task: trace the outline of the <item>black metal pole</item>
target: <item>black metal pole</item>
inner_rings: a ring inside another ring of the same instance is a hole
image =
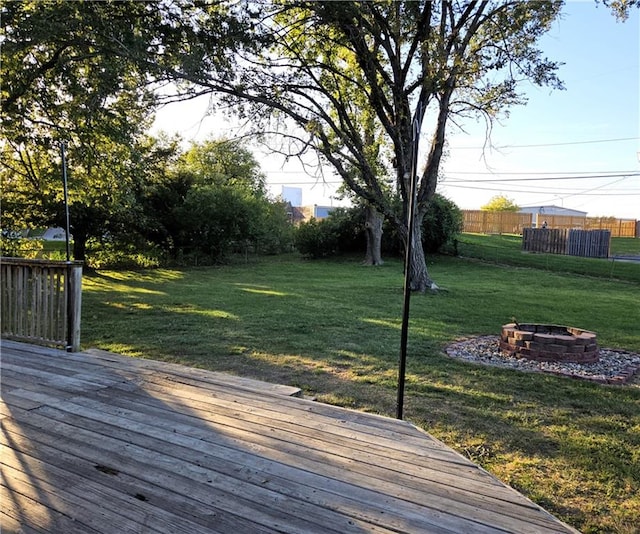
[[[412,241],[413,239],[415,205],[416,201],[417,163],[421,118],[421,107],[420,105],[413,123],[413,135],[412,162],[409,189],[408,229],[408,235],[405,253],[404,293],[401,332],[401,340],[399,370],[398,375],[397,408],[396,415],[397,419],[403,419],[404,396],[405,386],[408,332],[411,290],[410,282],[411,270]]]
[[[403,419],[403,413],[405,382],[408,336],[408,329],[411,291],[410,282],[410,261],[412,250],[412,239],[411,235],[413,230],[413,207],[414,201],[413,197],[414,193],[414,179],[412,175],[411,180],[411,196],[409,204],[409,223],[408,228],[409,236],[407,241],[405,259],[405,266],[402,319],[401,330],[401,338],[400,357],[398,377],[397,408],[396,415],[397,419]]]
[[[66,224],[65,230],[66,234],[65,238],[66,244],[66,261],[70,262],[70,222],[68,198],[67,168],[66,164],[65,145],[62,141],[60,145],[62,164],[62,174],[63,186],[64,200]]]

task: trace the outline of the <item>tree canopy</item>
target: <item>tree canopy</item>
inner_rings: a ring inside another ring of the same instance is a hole
[[[78,2],[25,0],[1,5],[4,28],[2,109],[17,144],[21,133],[59,138],[72,124],[116,129],[124,140],[130,126],[143,118],[132,111],[124,120],[120,109],[144,110],[151,92],[168,82],[175,84],[177,95],[161,92],[163,101],[213,93],[238,116],[248,119],[256,134],[284,136],[292,142],[291,156],[310,148],[335,169],[353,193],[376,208],[395,225],[406,244],[414,243],[409,267],[412,289],[421,290],[435,286],[428,273],[420,238],[421,222],[436,190],[448,127],[467,117],[483,117],[490,129],[494,119],[525,100],[520,90],[522,82],[561,88],[556,72],[558,64],[544,56],[537,43],[561,11],[561,0],[501,1],[494,0],[328,1],[252,2],[175,0],[171,2]],[[413,177],[417,174],[414,234],[409,236],[408,209]],[[621,19],[638,1],[603,0]],[[401,199],[401,211],[396,210],[389,188]],[[80,116],[63,121],[65,108]],[[45,123],[47,134],[32,133]]]
[[[318,1],[283,3],[260,2],[258,14],[250,14],[253,34],[262,46],[239,49],[234,70],[223,79],[201,68],[194,70],[186,63],[172,75],[220,95],[244,116],[250,118],[258,131],[288,136],[296,141],[298,149],[313,148],[337,171],[351,191],[377,208],[386,218],[394,222],[406,243],[411,238],[414,252],[411,262],[412,289],[423,290],[434,285],[427,272],[420,236],[420,223],[436,190],[448,123],[458,117],[482,115],[489,123],[511,106],[524,101],[517,88],[524,79],[540,85],[562,86],[555,73],[558,64],[545,58],[536,44],[560,11],[561,1],[503,2],[425,2],[330,2]],[[409,236],[408,206],[413,172],[418,172],[415,235]],[[393,187],[402,200],[402,212],[396,212],[383,186],[393,176]],[[197,32],[199,44],[210,38],[207,32]],[[418,149],[423,135],[428,139],[423,150]]]
[[[214,185],[235,187],[263,197],[266,193],[265,177],[252,152],[241,143],[237,141],[226,139],[210,139],[200,143],[192,142],[190,147],[181,157],[178,162],[178,168],[184,172],[188,172],[196,183],[203,185]]]
[[[502,195],[496,195],[491,198],[487,204],[481,206],[481,210],[486,211],[490,211],[497,212],[495,211],[510,212],[518,212],[520,208],[514,201],[506,196]]]
[[[107,53],[94,45],[91,29],[104,24],[105,6],[58,1],[42,2],[5,2],[2,7],[3,37],[1,74],[2,78],[3,144],[1,166],[2,183],[6,201],[5,211],[10,217],[3,222],[13,225],[37,225],[62,224],[64,210],[59,147],[65,144],[69,166],[69,196],[75,259],[84,259],[87,240],[128,225],[135,215],[133,195],[136,181],[143,180],[145,173],[143,165],[144,133],[148,126],[155,99],[146,82],[146,75],[127,59]],[[110,16],[128,25],[142,6],[111,5]]]

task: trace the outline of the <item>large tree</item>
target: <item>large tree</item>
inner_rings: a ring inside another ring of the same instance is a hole
[[[447,127],[458,118],[482,115],[490,125],[497,115],[524,101],[517,89],[521,81],[560,86],[555,74],[556,64],[543,57],[536,43],[559,13],[562,1],[425,0],[364,2],[348,1],[235,2],[222,0],[176,0],[170,3],[106,2],[38,2],[4,3],[3,18],[13,33],[20,26],[27,46],[31,43],[29,29],[38,18],[40,30],[51,21],[54,28],[70,23],[77,31],[66,41],[60,31],[53,48],[42,47],[48,54],[34,54],[13,73],[14,77],[2,106],[9,108],[53,66],[74,64],[98,54],[124,60],[157,81],[176,81],[182,99],[209,92],[221,95],[262,132],[273,130],[299,140],[300,146],[313,148],[337,171],[348,187],[359,197],[373,205],[396,226],[405,243],[413,243],[409,269],[412,289],[421,290],[435,286],[428,273],[420,238],[421,221],[436,190],[438,173],[444,151]],[[400,214],[393,210],[380,180],[391,173],[403,207]],[[383,134],[391,153],[372,153],[367,131]],[[418,174],[414,225],[407,219],[413,172]],[[622,17],[637,0],[602,1]],[[79,47],[85,54],[67,54],[69,47]]]
[[[143,178],[142,153],[144,149],[143,138],[154,103],[153,93],[146,88],[146,74],[128,59],[104,52],[87,38],[95,24],[101,24],[102,6],[68,2],[25,2],[3,3],[2,10],[3,32],[2,63],[2,157],[0,161],[3,191],[6,202],[4,208],[5,221],[15,225],[34,225],[63,224],[64,217],[60,154],[61,145],[65,144],[68,166],[70,210],[75,259],[84,260],[87,239],[126,229],[135,214],[135,182]],[[128,24],[133,20],[125,5],[117,5],[110,11],[115,21],[119,17]],[[132,12],[140,11],[140,6],[133,6]]]
[[[490,121],[513,105],[524,101],[517,89],[521,81],[560,86],[555,74],[556,64],[543,57],[536,44],[560,11],[561,1],[445,1],[373,2],[333,1],[247,3],[243,20],[260,46],[237,48],[234,69],[219,77],[215,55],[207,52],[207,43],[213,42],[207,13],[220,14],[219,3],[204,5],[191,30],[198,61],[184,60],[164,73],[193,85],[193,91],[208,90],[222,96],[263,132],[274,129],[289,136],[295,135],[301,144],[315,149],[338,173],[355,194],[372,205],[394,224],[407,245],[411,241],[413,253],[409,265],[412,289],[422,291],[435,285],[428,273],[420,237],[422,220],[435,190],[449,122],[457,117],[480,115]],[[381,183],[380,164],[394,174],[396,191],[402,199],[403,213],[395,212]],[[372,144],[366,133],[383,132],[391,151],[371,157]],[[409,235],[408,207],[413,173],[418,173],[413,233]],[[419,151],[419,140],[426,135],[425,147]],[[291,123],[299,127],[293,135]]]
[[[249,68],[237,75],[244,87],[229,92],[234,96],[286,115],[309,133],[309,143],[331,163],[351,190],[374,206],[394,223],[406,245],[411,241],[410,288],[420,291],[436,286],[427,271],[421,237],[422,220],[437,187],[438,174],[445,147],[447,127],[452,118],[478,114],[490,121],[510,106],[523,102],[517,84],[526,79],[538,84],[560,85],[555,76],[556,64],[543,57],[536,43],[560,12],[560,1],[503,2],[447,1],[435,2],[302,2],[287,8],[277,7],[265,25],[274,36],[274,46],[259,57],[244,58]],[[366,125],[368,120],[375,121],[374,131],[383,131],[391,147],[391,158],[373,160],[394,169],[396,193],[402,198],[402,214],[394,211],[371,159]],[[414,221],[409,221],[409,206],[412,181],[416,173]],[[359,103],[363,95],[370,111],[364,118]],[[318,53],[318,43],[328,43],[325,53]],[[419,145],[422,135],[428,136],[423,151]]]
[[[75,259],[83,259],[88,238],[127,232],[137,227],[153,225],[152,221],[144,216],[138,203],[154,165],[148,165],[160,153],[144,137],[154,106],[162,102],[162,85],[176,64],[197,73],[202,51],[193,35],[195,25],[210,37],[219,32],[206,46],[207,53],[215,55],[217,59],[206,63],[208,77],[215,71],[221,76],[229,70],[231,52],[239,41],[233,17],[225,7],[207,3],[206,20],[196,21],[201,9],[191,2],[149,2],[38,0],[0,3],[2,26],[1,70],[2,140],[1,168],[4,203],[3,217],[5,224],[26,225],[61,224],[63,215],[60,163],[60,144],[66,143],[69,168],[69,195]]]

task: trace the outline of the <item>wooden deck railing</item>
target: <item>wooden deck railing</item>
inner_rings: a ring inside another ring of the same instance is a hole
[[[63,347],[70,351],[80,351],[80,334],[82,262],[68,262],[15,258],[0,258],[0,326],[3,337],[40,344],[53,345]]]

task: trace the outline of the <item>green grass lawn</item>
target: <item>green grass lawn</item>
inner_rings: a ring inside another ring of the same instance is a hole
[[[616,260],[613,256],[620,255],[640,255],[640,239],[632,238],[612,238],[610,253],[612,257],[607,259],[583,258],[572,256],[536,253],[527,253],[522,251],[522,237],[517,235],[497,235],[463,234],[458,241],[458,252],[461,256],[478,259],[489,262],[541,269],[557,272],[563,272],[608,279],[624,279],[635,282],[640,284],[640,270],[637,263],[632,263]]]
[[[640,388],[628,386],[602,386],[559,377],[479,366],[448,359],[442,348],[458,337],[498,333],[501,325],[515,316],[521,322],[559,323],[596,330],[601,345],[640,352],[640,278],[631,269],[622,279],[559,273],[534,262],[516,267],[451,257],[437,257],[429,261],[430,273],[445,292],[412,296],[405,406],[405,417],[478,463],[582,532],[637,532],[640,509]],[[340,261],[303,261],[295,255],[260,259],[230,266],[182,270],[102,271],[85,276],[83,299],[83,347],[96,347],[132,355],[178,362],[299,387],[320,401],[394,416],[402,302],[402,264],[394,259],[377,268],[361,266],[357,259]],[[494,247],[493,237],[487,237],[487,244]]]
[[[612,238],[611,243],[611,255],[635,255],[640,256],[640,238]]]

